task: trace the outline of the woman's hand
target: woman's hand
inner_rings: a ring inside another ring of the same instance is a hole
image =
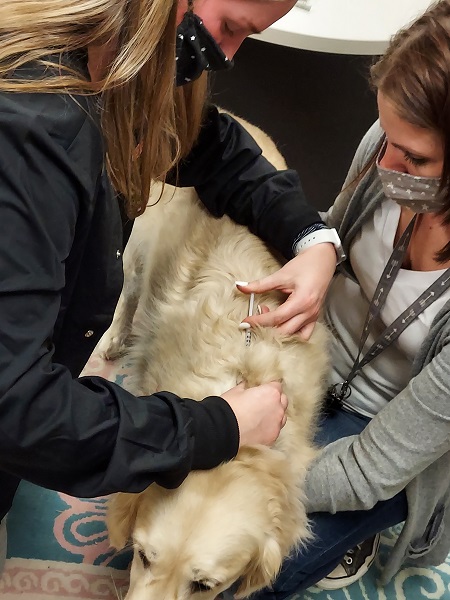
[[[245,318],[242,323],[271,327],[277,327],[282,333],[293,334],[298,332],[303,339],[308,340],[312,333],[320,312],[327,290],[336,268],[336,254],[334,246],[330,243],[321,243],[309,248],[291,260],[279,270],[270,276],[251,282],[244,286],[237,284],[239,289],[245,293],[260,293],[274,290],[278,290],[288,295],[286,301],[274,311],[262,310],[262,314]]]
[[[273,382],[246,389],[243,382],[224,393],[222,397],[227,401],[234,413],[238,424],[240,436],[240,446],[262,444],[270,446],[276,441],[282,428],[286,422],[286,411],[288,404],[287,398],[282,391],[281,382]]]

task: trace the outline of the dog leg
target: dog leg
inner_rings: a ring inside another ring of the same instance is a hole
[[[131,344],[131,339],[133,320],[138,306],[143,284],[144,261],[141,253],[136,250],[131,260],[132,264],[124,267],[125,275],[124,286],[118,304],[111,327],[106,334],[106,347],[102,354],[106,360],[115,360],[123,356]]]

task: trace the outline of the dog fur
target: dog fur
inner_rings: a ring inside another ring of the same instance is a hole
[[[238,597],[243,597],[270,584],[279,571],[282,561],[293,548],[309,539],[307,520],[302,501],[302,480],[315,452],[313,441],[316,419],[322,396],[327,362],[325,328],[318,323],[310,341],[302,342],[298,336],[284,336],[269,328],[252,330],[250,347],[245,345],[245,334],[237,327],[247,313],[249,298],[236,289],[235,280],[251,281],[276,271],[281,263],[259,239],[227,218],[215,219],[201,205],[193,189],[176,189],[166,186],[160,200],[150,206],[136,222],[125,256],[125,288],[111,329],[103,344],[107,358],[114,358],[126,351],[134,372],[127,385],[134,393],[146,394],[163,389],[199,400],[208,395],[219,395],[242,380],[252,385],[280,379],[289,400],[287,423],[273,449],[260,446],[242,448],[235,459],[212,470],[192,472],[178,489],[166,490],[154,484],[140,494],[117,494],[111,501],[107,518],[112,546],[120,549],[132,538],[134,549],[127,600],[210,600],[239,580]],[[285,169],[284,161],[270,138],[256,127],[243,122],[276,168]],[[257,295],[257,302],[273,309],[284,300],[279,292]],[[158,199],[160,191],[154,187],[153,196]]]

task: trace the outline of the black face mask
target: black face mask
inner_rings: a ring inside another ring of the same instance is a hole
[[[177,86],[181,86],[197,79],[205,70],[210,71],[215,71],[232,68],[234,62],[229,60],[223,52],[213,37],[204,25],[202,20],[191,10],[186,12],[181,23],[177,28],[176,51],[176,82]]]

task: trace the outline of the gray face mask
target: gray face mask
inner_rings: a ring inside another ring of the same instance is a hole
[[[379,176],[381,180],[385,196],[417,213],[437,212],[443,209],[447,205],[447,200],[439,191],[441,180],[439,177],[423,177],[388,169],[381,167],[379,163],[384,154],[386,146],[384,144],[377,158],[377,167]]]

